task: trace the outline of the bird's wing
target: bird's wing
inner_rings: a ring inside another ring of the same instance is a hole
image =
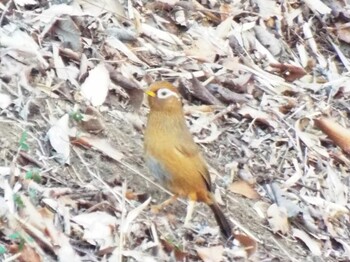
[[[194,143],[190,143],[184,144],[186,143],[179,144],[175,146],[176,151],[182,155],[185,158],[192,162],[192,164],[196,165],[196,170],[200,173],[204,180],[206,184],[209,191],[211,191],[211,181],[209,172],[206,163],[199,150],[196,144],[193,142]]]

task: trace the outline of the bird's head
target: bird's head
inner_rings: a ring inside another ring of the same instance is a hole
[[[159,81],[161,82],[156,82],[151,85],[145,92],[148,96],[148,100],[151,111],[163,111],[170,112],[175,111],[182,110],[182,104],[179,91],[171,83],[164,81]]]

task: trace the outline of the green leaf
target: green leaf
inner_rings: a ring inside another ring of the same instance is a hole
[[[27,131],[23,131],[19,142],[20,149],[25,151],[29,150],[29,147],[27,143],[26,144],[28,133],[27,135]]]
[[[78,111],[75,111],[70,113],[70,117],[74,119],[74,120],[78,122],[82,121],[83,117],[82,113]]]
[[[5,246],[1,245],[0,246],[0,255],[3,254],[5,254],[7,251]]]
[[[22,238],[21,237],[19,233],[17,232],[14,233],[8,236],[9,238],[13,240],[18,239]]]
[[[27,179],[31,179],[38,183],[42,182],[41,181],[41,177],[39,173],[39,170],[33,169],[35,170],[30,169],[32,170],[28,170],[26,173],[25,178]]]
[[[13,197],[16,204],[19,208],[24,208],[25,206],[21,198],[18,194],[14,194]]]

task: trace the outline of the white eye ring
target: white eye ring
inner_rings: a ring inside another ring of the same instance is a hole
[[[177,98],[179,98],[178,94],[170,90],[165,88],[162,88],[157,91],[157,97],[160,99],[165,99],[170,97],[173,96]]]

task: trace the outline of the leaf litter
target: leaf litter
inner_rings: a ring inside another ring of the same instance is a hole
[[[349,202],[350,91],[349,86],[349,7],[345,1],[245,1],[162,1],[102,1],[93,4],[84,0],[52,2],[21,0],[1,4],[0,29],[0,219],[0,260],[9,261],[71,261],[120,261],[124,258],[134,261],[244,261],[249,256],[250,261],[311,261],[315,259],[330,261],[345,261],[350,259]],[[198,204],[190,229],[184,229],[185,206],[183,200],[157,215],[150,212],[150,203],[160,203],[169,193],[147,175],[142,158],[142,138],[148,107],[143,101],[143,89],[155,80],[168,80],[178,86],[183,96],[187,122],[209,163],[219,202],[235,226],[237,242],[231,245],[222,241],[209,210]]]

